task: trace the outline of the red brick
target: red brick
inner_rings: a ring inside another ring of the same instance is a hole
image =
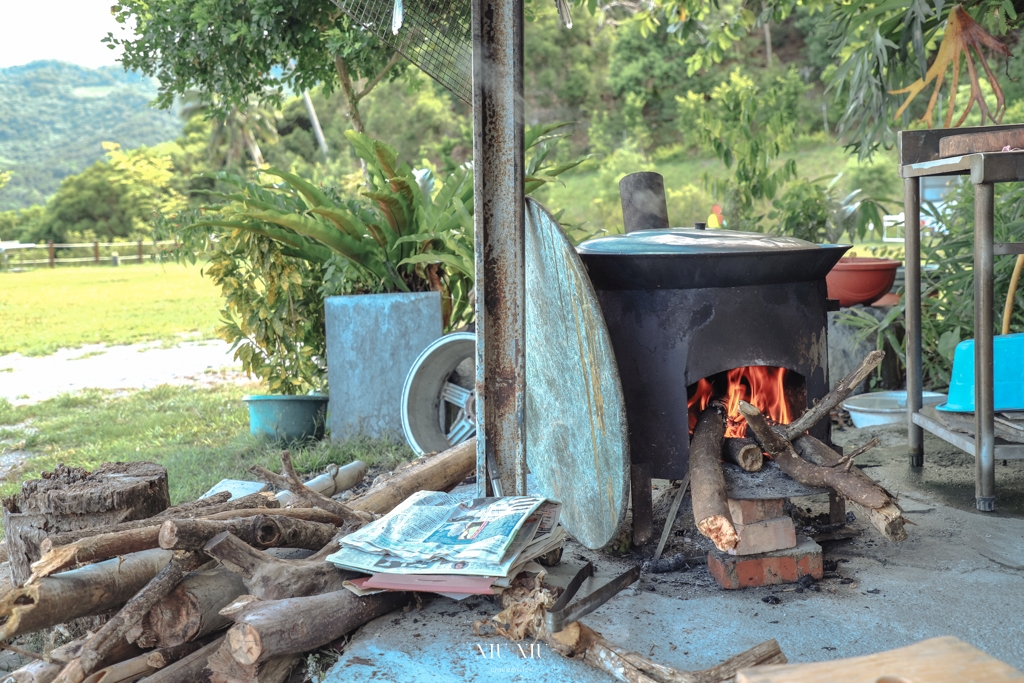
[[[739,543],[735,549],[728,551],[730,555],[751,555],[796,547],[795,525],[789,516],[781,516],[775,518],[749,524],[736,524],[735,528],[739,537]]]
[[[817,579],[822,578],[822,553],[820,545],[806,537],[800,536],[797,540],[797,547],[754,555],[734,556],[714,550],[708,555],[708,567],[717,582],[725,589],[737,589],[749,587],[793,583],[803,576],[810,575]]]
[[[728,499],[728,504],[731,517],[734,524],[750,524],[764,520],[776,518],[784,515],[784,508],[785,498],[777,499],[747,500],[740,500]]]

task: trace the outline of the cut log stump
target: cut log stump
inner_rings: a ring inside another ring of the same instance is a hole
[[[164,511],[170,504],[166,469],[154,463],[133,462],[129,463],[107,463],[91,473],[79,468],[70,468],[60,464],[53,472],[44,472],[41,479],[24,482],[19,494],[5,499],[2,506],[3,525],[8,544],[12,576],[16,584],[21,585],[31,577],[31,563],[41,558],[40,543],[50,534],[111,525],[150,517]]]

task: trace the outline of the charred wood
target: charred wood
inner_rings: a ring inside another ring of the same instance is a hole
[[[725,438],[722,453],[722,460],[738,465],[743,471],[754,472],[760,471],[763,465],[763,454],[760,448],[753,439],[743,438]]]

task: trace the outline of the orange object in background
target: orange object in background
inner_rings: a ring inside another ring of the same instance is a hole
[[[889,292],[895,280],[897,268],[902,264],[898,260],[864,257],[846,257],[839,260],[826,277],[829,298],[839,300],[841,306],[850,306],[858,304],[869,304],[879,299]]]
[[[722,228],[725,224],[721,206],[717,204],[713,205],[711,214],[707,217],[706,224],[708,228]]]

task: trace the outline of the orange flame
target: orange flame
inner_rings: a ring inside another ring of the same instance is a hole
[[[728,388],[725,395],[716,395],[714,386],[706,379],[699,380],[694,394],[688,399],[689,424],[690,432],[695,427],[698,414],[714,399],[720,399],[727,407],[727,420],[726,437],[745,437],[746,421],[738,409],[739,401],[744,400],[758,408],[773,424],[789,424],[792,420],[792,414],[784,390],[784,381],[787,369],[765,366],[750,366],[731,370],[727,372]]]

